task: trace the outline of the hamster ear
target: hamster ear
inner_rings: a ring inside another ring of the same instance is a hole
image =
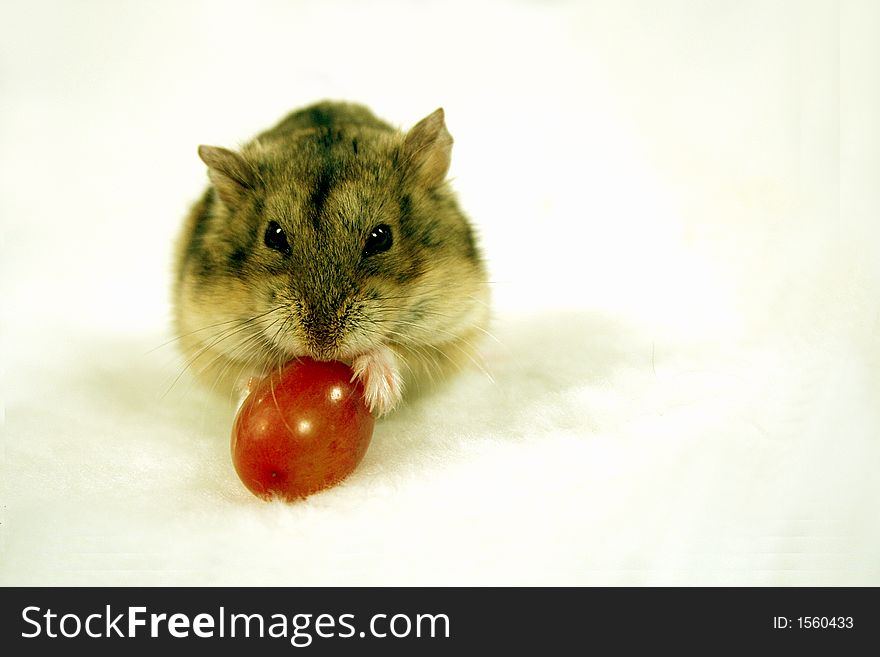
[[[444,110],[439,108],[417,123],[406,135],[404,147],[408,162],[416,169],[418,178],[429,187],[434,187],[442,183],[448,171],[450,164],[453,140],[446,128],[444,120]]]
[[[198,155],[209,168],[209,177],[222,201],[229,206],[233,207],[239,203],[246,191],[254,188],[255,174],[250,164],[239,154],[225,148],[201,145],[198,149]]]

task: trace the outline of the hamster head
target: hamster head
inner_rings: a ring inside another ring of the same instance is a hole
[[[345,123],[308,127],[287,132],[268,131],[236,152],[206,145],[198,148],[212,182],[182,258],[177,305],[187,308],[189,330],[231,323],[240,327],[233,339],[204,338],[205,343],[231,360],[267,369],[298,356],[351,361],[366,353],[387,347],[417,352],[455,342],[481,321],[485,313],[486,282],[483,263],[470,226],[445,181],[453,141],[445,127],[443,111],[439,108],[405,134],[381,124]]]

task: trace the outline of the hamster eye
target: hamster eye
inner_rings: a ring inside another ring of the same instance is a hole
[[[375,227],[371,232],[366,242],[363,252],[363,257],[368,257],[375,254],[386,251],[392,246],[393,241],[391,227],[385,224],[382,224]]]
[[[283,230],[276,221],[270,221],[267,227],[264,237],[264,242],[267,247],[287,255],[291,252],[286,236]]]

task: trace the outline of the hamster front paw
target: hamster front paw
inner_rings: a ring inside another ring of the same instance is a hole
[[[377,416],[385,415],[395,408],[401,400],[403,391],[403,382],[399,370],[397,357],[391,349],[383,346],[365,353],[355,358],[352,363],[354,374],[352,381],[359,379],[364,387],[366,403],[370,410]]]

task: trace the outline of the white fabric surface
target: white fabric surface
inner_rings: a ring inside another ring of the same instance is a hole
[[[0,498],[0,585],[351,584],[880,585],[880,130],[880,9],[872,2],[446,2],[408,3],[170,2],[32,2],[3,4],[0,192],[4,417]],[[475,370],[381,422],[362,466],[341,485],[298,504],[261,503],[240,485],[228,456],[232,410],[200,390],[183,369],[169,329],[170,247],[183,216],[207,180],[195,149],[200,142],[234,147],[296,107],[325,97],[365,101],[380,115],[406,128],[442,104],[455,142],[452,174],[463,205],[478,226],[492,272],[495,318],[484,352],[492,380]]]

